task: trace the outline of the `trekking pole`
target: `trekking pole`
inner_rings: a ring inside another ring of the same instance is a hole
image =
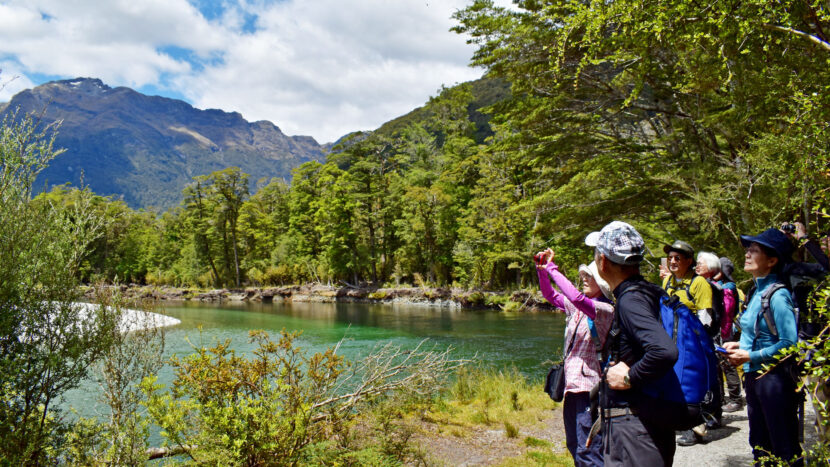
[[[594,420],[587,438],[585,448],[590,448],[594,438],[600,430],[601,426],[602,417],[597,414],[597,410],[599,407],[599,389],[601,384],[601,380],[594,385],[589,394],[589,399],[591,402],[591,415]]]
[[[804,443],[804,410],[806,395],[805,391],[803,389],[800,393],[800,400],[798,410],[799,439],[799,443],[802,444]]]

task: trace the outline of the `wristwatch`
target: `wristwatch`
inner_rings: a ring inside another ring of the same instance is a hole
[[[631,385],[630,379],[627,373],[623,378],[623,381],[626,386],[630,387]]]

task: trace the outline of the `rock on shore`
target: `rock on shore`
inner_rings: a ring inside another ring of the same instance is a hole
[[[512,301],[514,309],[533,310],[550,310],[554,309],[537,293],[533,294],[526,291],[520,291],[504,293],[445,288],[402,287],[398,288],[354,287],[338,287],[316,284],[297,285],[273,287],[251,287],[236,289],[217,289],[209,290],[163,286],[148,286],[133,284],[107,287],[116,288],[128,299],[141,300],[220,302],[230,301],[271,302],[328,302],[397,303],[415,305],[467,308],[483,308],[498,309]],[[95,292],[92,286],[85,291],[87,298],[92,298]]]

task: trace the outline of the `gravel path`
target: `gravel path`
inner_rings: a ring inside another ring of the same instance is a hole
[[[557,408],[546,413],[536,427],[522,427],[520,436],[513,439],[507,438],[502,427],[440,427],[432,423],[422,423],[419,432],[415,437],[428,459],[427,466],[475,466],[500,464],[509,458],[518,459],[532,449],[521,442],[527,435],[548,441],[554,451],[566,454],[561,408]],[[748,439],[748,419],[745,407],[740,411],[723,415],[723,427],[709,431],[705,443],[688,447],[678,446],[674,459],[674,466],[680,467],[751,466],[753,461]],[[816,416],[808,400],[805,404],[805,436],[807,446],[817,441],[814,426]]]
[[[751,466],[753,459],[748,440],[749,427],[746,409],[740,411],[723,415],[723,427],[708,432],[706,443],[687,447],[678,446],[674,460],[674,465],[678,467],[727,466]],[[809,446],[816,440],[814,425],[815,421],[815,415],[809,400],[805,404],[805,440]]]

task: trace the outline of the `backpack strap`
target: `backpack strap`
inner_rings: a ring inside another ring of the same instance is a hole
[[[672,339],[675,345],[677,344],[677,340],[679,323],[679,314],[677,310],[680,306],[685,306],[684,305],[677,296],[673,297],[660,297],[661,302],[665,301],[666,305],[668,305],[673,311],[674,316],[673,318]]]
[[[692,276],[688,283],[683,284],[684,281],[681,278],[681,283],[685,287],[680,288],[673,286],[673,276],[668,277],[665,284],[664,291],[669,292],[669,290],[683,290],[686,294],[687,300],[697,306],[693,297],[690,291],[691,286],[696,278],[699,277],[694,270]]]
[[[691,286],[697,277],[698,277],[696,273],[693,273],[693,275],[690,281],[686,284],[684,289],[688,300],[695,305],[695,308],[697,308],[697,304],[691,294],[690,290]],[[692,310],[695,311],[697,310]]]
[[[777,338],[778,336],[778,330],[774,318],[771,313],[770,306],[770,302],[772,297],[778,290],[785,289],[786,285],[780,282],[776,282],[770,286],[764,292],[761,297],[761,309],[760,314],[764,319],[771,334]],[[756,320],[754,329],[755,331],[755,335],[754,339],[757,339],[760,328],[760,317]]]
[[[594,320],[586,316],[586,321],[588,325],[591,339],[598,351],[602,348],[601,347],[597,329]]]

